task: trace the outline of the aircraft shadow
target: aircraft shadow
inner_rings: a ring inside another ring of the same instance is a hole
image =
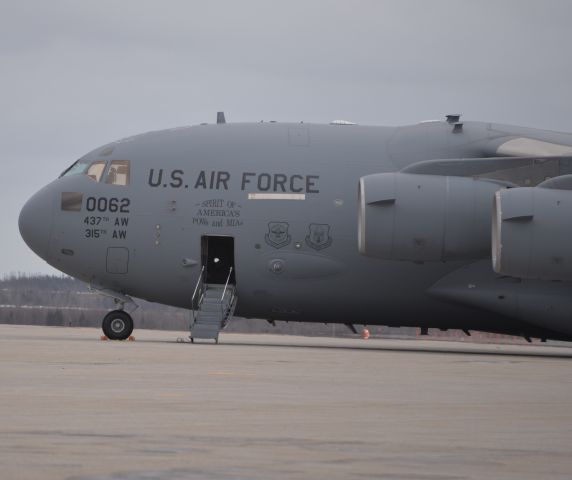
[[[373,345],[370,344],[361,346],[345,345],[331,345],[309,344],[285,343],[248,342],[236,341],[222,339],[219,344],[215,345],[211,342],[196,342],[190,346],[199,348],[209,346],[220,348],[228,347],[232,346],[262,348],[301,349],[310,349],[364,351],[377,351],[401,353],[426,354],[442,354],[459,355],[482,356],[496,356],[530,358],[565,359],[572,359],[572,347],[569,352],[562,351],[548,352],[543,349],[554,348],[569,348],[563,347],[542,346],[543,350],[534,352],[533,350],[537,347],[533,346],[522,345],[522,349],[531,349],[532,351],[521,351],[499,350],[492,351],[484,348],[475,348],[473,343],[469,345],[474,348],[469,348],[459,345],[451,345],[451,347],[435,346]],[[153,342],[156,340],[145,340],[148,342]],[[171,341],[159,341],[163,343]]]
[[[264,349],[276,348],[283,349],[319,349],[323,350],[387,352],[421,354],[440,354],[474,356],[507,357],[557,359],[572,359],[572,347],[547,345],[517,345],[521,350],[491,350],[487,348],[479,348],[476,344],[451,342],[451,346],[435,345],[415,345],[416,339],[406,340],[410,345],[397,344],[393,345],[384,344],[378,345],[371,341],[366,341],[359,345],[340,344],[298,343],[294,342],[274,343],[259,341],[240,341],[222,337],[218,345],[208,341],[191,343],[187,341],[182,342],[177,340],[181,336],[174,336],[173,338],[163,339],[154,339],[136,338],[136,342],[118,342],[122,343],[136,345],[140,343],[153,344],[168,344],[185,345],[191,348],[205,348],[209,347],[221,349],[228,347],[248,347]],[[34,337],[34,341],[63,340],[73,342],[86,342],[86,337],[69,337],[65,338],[49,336]],[[515,348],[513,344],[493,344],[497,347]],[[27,339],[25,335],[17,335],[11,338]],[[403,343],[405,340],[396,340]],[[553,352],[547,351],[554,348]]]

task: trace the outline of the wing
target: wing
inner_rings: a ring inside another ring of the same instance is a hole
[[[449,176],[470,177],[501,181],[516,186],[535,186],[555,177],[569,174],[572,170],[572,156],[563,156],[555,157],[545,156],[539,157],[525,156],[523,157],[499,157],[477,158],[444,159],[430,160],[419,162],[402,169],[402,173]]]

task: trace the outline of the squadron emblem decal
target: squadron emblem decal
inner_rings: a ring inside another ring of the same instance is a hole
[[[333,240],[330,234],[330,225],[326,224],[309,224],[309,232],[305,239],[307,245],[314,249],[318,251],[327,248],[332,244]]]
[[[269,222],[268,227],[268,231],[265,236],[265,240],[267,244],[277,249],[281,248],[287,245],[291,242],[291,237],[288,232],[289,224],[285,222]]]

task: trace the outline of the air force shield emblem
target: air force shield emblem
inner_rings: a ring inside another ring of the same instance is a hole
[[[324,249],[328,247],[332,244],[333,240],[330,234],[330,225],[326,224],[310,224],[308,234],[305,239],[307,245],[314,249],[318,251]]]
[[[288,232],[289,224],[285,222],[269,222],[268,227],[268,231],[265,236],[265,240],[267,244],[273,247],[278,249],[283,247],[287,245],[291,242],[291,237]]]

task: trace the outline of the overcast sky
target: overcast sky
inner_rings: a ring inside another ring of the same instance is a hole
[[[56,272],[26,248],[18,233],[17,216],[26,199],[84,153],[103,143],[144,131],[214,121],[218,110],[224,110],[230,122],[266,120],[324,122],[342,118],[364,124],[395,125],[440,118],[447,113],[463,112],[465,119],[495,121],[572,132],[572,0],[483,0],[477,1],[405,0],[266,0],[106,1],[0,0],[0,152],[3,169],[0,192],[3,217],[0,274],[15,272]]]

